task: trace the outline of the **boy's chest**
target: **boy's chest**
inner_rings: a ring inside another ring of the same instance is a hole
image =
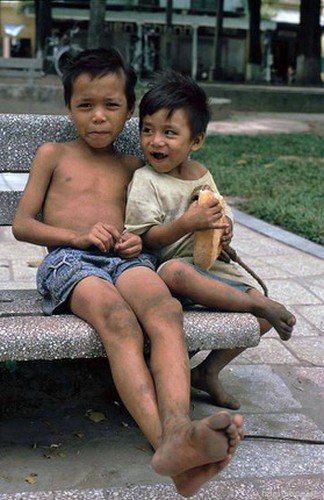
[[[116,165],[110,165],[106,163],[98,162],[90,166],[81,161],[76,164],[75,160],[67,167],[64,165],[58,167],[53,178],[54,187],[68,196],[90,193],[100,198],[105,197],[118,197],[125,191],[130,180],[130,174],[124,169],[116,167]]]

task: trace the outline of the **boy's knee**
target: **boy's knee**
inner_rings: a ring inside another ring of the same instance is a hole
[[[100,312],[101,318],[105,328],[119,336],[128,332],[134,331],[135,327],[137,327],[137,321],[133,312],[130,308],[125,302],[121,301],[115,301],[112,303],[102,304]]]
[[[169,323],[171,322],[182,323],[183,310],[181,305],[178,300],[171,296],[165,296],[158,299],[150,301],[146,306],[145,310],[146,318],[150,321],[156,322],[157,321],[164,323],[165,322]]]
[[[189,265],[179,260],[171,260],[165,264],[160,272],[160,276],[167,285],[172,291],[176,291],[180,286],[180,290],[183,286],[189,269]]]

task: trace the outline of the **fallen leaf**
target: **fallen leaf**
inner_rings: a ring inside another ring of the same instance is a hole
[[[134,447],[140,451],[144,452],[145,453],[149,453],[149,451],[143,447],[137,446]]]
[[[28,267],[35,268],[39,267],[40,263],[41,265],[42,260],[34,260],[32,261],[28,261],[27,263]]]
[[[90,410],[86,412],[86,417],[90,420],[95,423],[99,423],[102,421],[106,420],[106,416],[102,412],[98,412]]]
[[[25,477],[24,480],[29,484],[35,484],[37,481],[37,474],[35,473],[31,473],[30,475]]]

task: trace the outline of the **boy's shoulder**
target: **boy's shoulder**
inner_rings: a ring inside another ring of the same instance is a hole
[[[141,168],[137,169],[137,170],[134,175],[139,179],[152,179],[157,178],[162,174],[158,174],[149,164],[142,164]]]
[[[140,171],[143,166],[143,161],[141,158],[128,154],[120,152],[116,152],[120,162],[133,172]]]
[[[40,145],[37,150],[37,154],[40,155],[48,156],[52,155],[56,155],[63,152],[67,148],[69,148],[69,146],[72,146],[73,142],[47,142]]]

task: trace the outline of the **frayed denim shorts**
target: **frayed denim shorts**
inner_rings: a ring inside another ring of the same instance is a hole
[[[60,307],[65,305],[71,292],[78,282],[87,277],[92,276],[96,276],[114,284],[123,272],[130,268],[142,266],[150,269],[155,270],[156,262],[155,257],[150,254],[142,253],[137,257],[132,259],[124,259],[117,257],[112,251],[104,255],[98,248],[92,248],[88,250],[83,250],[71,247],[58,247],[49,253],[44,259],[38,269],[36,278],[37,288],[43,299],[42,307],[45,314],[50,315]]]

